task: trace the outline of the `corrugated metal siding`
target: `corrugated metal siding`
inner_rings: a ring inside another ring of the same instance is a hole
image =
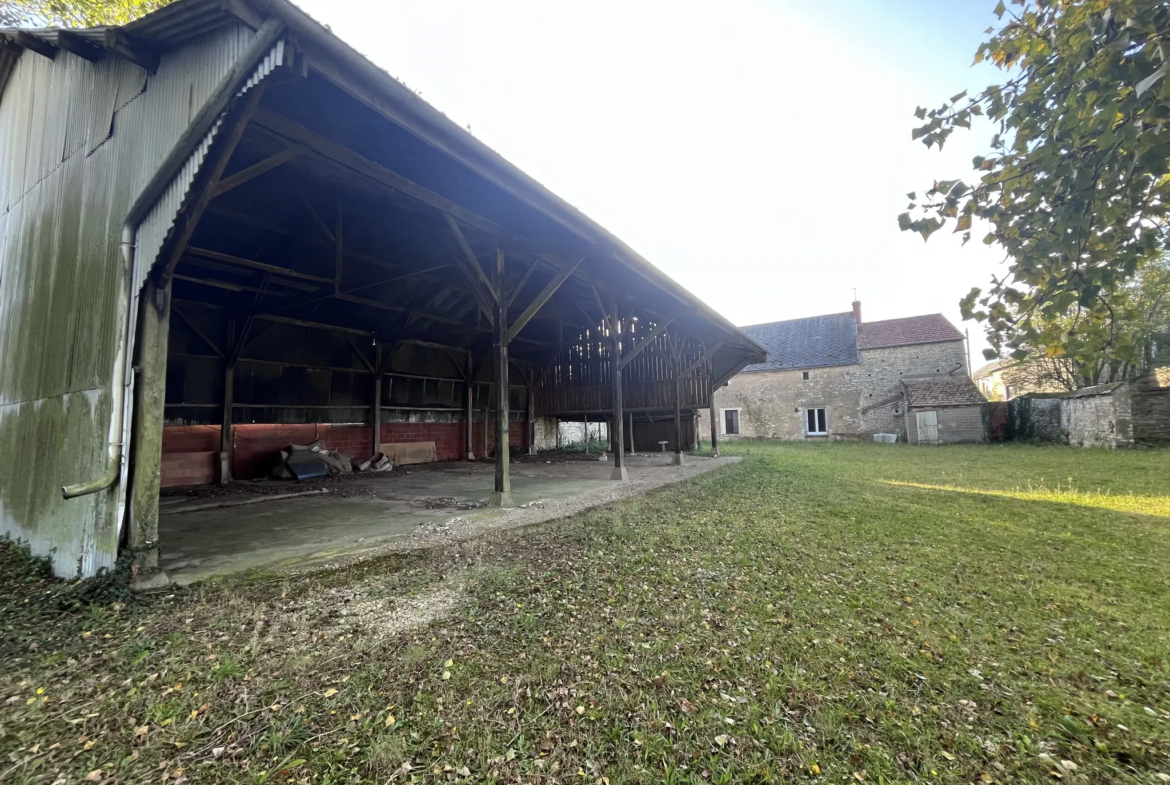
[[[254,34],[244,26],[231,26],[194,40],[183,49],[164,55],[153,76],[112,56],[95,65],[62,51],[54,61],[31,55],[16,59],[0,109],[0,369],[0,531],[28,542],[36,554],[52,553],[56,572],[62,576],[91,575],[114,562],[122,485],[113,491],[69,501],[61,500],[60,485],[92,479],[104,470],[110,433],[110,375],[122,323],[117,312],[118,292],[127,285],[118,248],[121,223],[130,204]],[[189,166],[170,203],[172,219],[195,171]],[[161,220],[151,229],[156,247],[167,232]]]
[[[140,288],[159,253],[185,200],[190,187],[204,160],[222,124],[217,122],[192,154],[181,171],[138,229],[138,241],[137,260],[139,264],[136,281],[136,289]],[[281,39],[264,59],[240,92],[241,95],[256,85],[283,62],[284,43]],[[241,51],[251,38],[250,30],[243,41],[233,41]],[[207,98],[203,95],[190,111],[192,115]],[[240,54],[239,50],[223,54],[233,60]],[[188,117],[184,129],[193,117]]]

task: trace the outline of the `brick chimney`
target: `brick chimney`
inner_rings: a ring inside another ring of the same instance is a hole
[[[859,300],[854,300],[852,304],[853,313],[857,324],[859,327],[862,324],[861,303]]]

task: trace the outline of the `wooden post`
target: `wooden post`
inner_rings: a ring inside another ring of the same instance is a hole
[[[685,464],[682,441],[681,397],[682,381],[681,351],[676,350],[673,359],[674,393],[675,450],[671,465],[681,466]]]
[[[496,261],[492,283],[496,295],[494,299],[493,338],[495,355],[497,396],[496,405],[496,445],[494,490],[488,504],[493,507],[513,507],[514,503],[511,492],[509,442],[509,363],[506,336],[507,303],[504,294],[505,259],[503,251],[497,248]]]
[[[534,397],[533,395],[534,389],[531,385],[527,387],[527,409],[526,413],[527,421],[526,435],[527,447],[527,451],[529,455],[536,455],[537,451],[535,443],[535,420]]]
[[[711,456],[716,458],[720,457],[718,441],[719,425],[717,418],[717,411],[715,403],[715,397],[714,378],[712,375],[709,402],[709,410],[711,437]]]
[[[465,409],[466,429],[466,460],[475,460],[473,441],[473,420],[474,384],[473,361],[469,351],[466,364],[466,405]]]
[[[584,451],[587,455],[590,450],[589,423],[588,414],[586,413],[583,417],[585,438],[584,447]]]
[[[629,454],[632,455],[636,454],[636,447],[634,433],[634,415],[632,411],[628,415],[629,450]]]
[[[620,364],[620,328],[616,305],[611,299],[610,308],[611,364],[612,374],[613,416],[610,437],[613,446],[614,468],[611,474],[611,481],[628,481],[629,477],[624,458],[624,422],[622,376]]]
[[[224,370],[224,386],[221,427],[220,462],[220,484],[233,482],[234,447],[233,428],[234,396],[234,380],[235,360],[237,352],[234,320],[229,320],[227,327],[227,348]]]
[[[132,437],[130,490],[131,488],[129,544],[135,551],[135,563],[138,569],[136,582],[144,587],[153,582],[151,575],[158,570],[158,526],[167,357],[168,338],[171,307],[171,289],[169,281],[159,289],[153,279],[148,279],[140,298],[140,332],[137,364],[141,369],[135,388],[135,417]]]
[[[380,343],[375,343],[374,366],[372,414],[372,455],[377,455],[380,451],[381,400],[382,396],[382,348]]]

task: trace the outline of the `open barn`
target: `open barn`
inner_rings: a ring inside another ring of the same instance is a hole
[[[0,31],[0,201],[0,365],[0,528],[51,558],[60,576],[93,575],[129,550],[146,573],[158,566],[160,486],[266,477],[283,446],[315,440],[357,458],[425,444],[438,461],[493,459],[491,505],[513,505],[509,445],[524,454],[538,448],[538,432],[562,421],[602,420],[610,423],[613,480],[627,478],[627,444],[644,449],[665,440],[678,464],[695,437],[693,413],[711,405],[712,392],[743,367],[765,359],[760,346],[616,238],[488,148],[295,7],[282,0],[182,0],[123,27]]]

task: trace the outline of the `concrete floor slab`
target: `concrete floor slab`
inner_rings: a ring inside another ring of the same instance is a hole
[[[493,483],[493,464],[486,462],[456,462],[433,464],[387,475],[361,475],[318,483],[239,483],[227,489],[215,489],[213,500],[196,491],[194,496],[169,495],[162,499],[160,521],[160,567],[177,583],[189,583],[210,577],[263,568],[279,572],[380,552],[428,547],[475,536],[482,532],[541,522],[687,478],[739,460],[696,458],[684,467],[670,466],[670,454],[628,458],[630,483],[612,482],[613,463],[562,456],[527,456],[512,465],[513,495],[518,508],[503,510],[485,508]],[[254,501],[261,494],[280,495],[321,488],[324,493],[208,509],[208,502]]]

